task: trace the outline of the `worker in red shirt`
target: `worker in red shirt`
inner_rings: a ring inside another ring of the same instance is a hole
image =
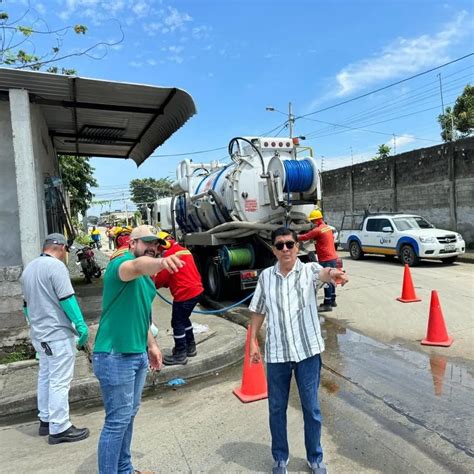
[[[190,320],[191,313],[198,302],[203,292],[203,285],[193,257],[190,251],[178,244],[171,235],[165,232],[158,232],[159,247],[162,251],[162,257],[167,257],[173,254],[177,255],[186,264],[186,271],[171,274],[167,271],[162,271],[153,277],[156,288],[168,287],[173,297],[172,316],[171,324],[173,329],[174,347],[171,354],[165,354],[163,358],[164,365],[183,365],[187,363],[189,357],[195,357],[197,353],[192,324]]]
[[[323,267],[336,268],[336,265],[338,257],[335,248],[334,237],[332,228],[323,222],[323,216],[320,210],[316,209],[310,212],[308,219],[316,226],[308,232],[298,236],[298,241],[303,241],[314,240],[318,262]],[[332,307],[337,307],[335,285],[330,282],[324,289],[324,301],[319,307],[318,312],[327,312],[332,311]]]

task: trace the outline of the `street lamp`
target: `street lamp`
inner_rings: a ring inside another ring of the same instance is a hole
[[[295,118],[293,114],[292,113],[292,104],[290,101],[289,104],[288,113],[285,113],[273,107],[266,107],[266,111],[275,112],[277,112],[286,116],[288,116],[289,130],[289,134],[291,139],[293,136],[293,129]]]

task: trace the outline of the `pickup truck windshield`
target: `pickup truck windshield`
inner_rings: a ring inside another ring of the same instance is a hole
[[[398,231],[403,231],[413,229],[427,229],[434,228],[434,226],[420,216],[416,216],[414,217],[399,217],[393,219],[395,225]]]

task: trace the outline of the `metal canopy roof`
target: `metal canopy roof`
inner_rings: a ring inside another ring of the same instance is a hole
[[[8,99],[8,89],[24,89],[29,91],[31,102],[38,104],[41,108],[56,150],[59,154],[122,158],[132,158],[138,166],[143,162],[197,111],[191,95],[180,89],[108,81],[29,71],[0,68],[0,99]]]

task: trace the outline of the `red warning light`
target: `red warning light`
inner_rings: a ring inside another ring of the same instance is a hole
[[[275,147],[276,145],[275,141],[274,143],[273,141],[271,144],[272,147]]]

